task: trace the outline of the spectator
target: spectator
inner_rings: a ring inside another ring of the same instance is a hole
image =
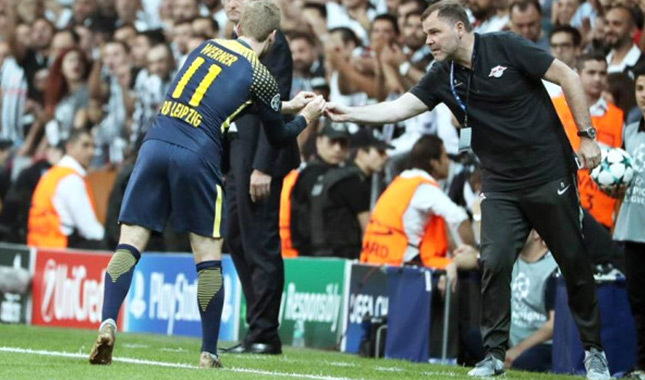
[[[53,63],[47,81],[47,88],[45,94],[45,109],[52,117],[45,127],[46,135],[49,145],[54,146],[68,139],[72,130],[83,127],[80,123],[78,113],[85,110],[89,105],[89,94],[87,84],[91,64],[79,47],[63,50]]]
[[[291,95],[292,97],[300,91],[312,91],[311,78],[324,78],[325,72],[323,63],[318,54],[313,36],[303,33],[294,33],[287,36],[293,60],[293,78]]]
[[[369,31],[371,27],[371,23],[378,13],[371,4],[369,0],[342,0],[340,5],[334,2],[327,2],[327,29],[332,29],[340,27],[346,27],[353,31],[360,41],[362,41],[362,45],[366,46],[370,43],[369,35]]]
[[[217,25],[218,35],[219,38],[224,38],[229,23],[226,14],[224,10],[223,2],[227,0],[202,0],[200,4],[200,15],[205,17],[209,17],[215,20]]]
[[[179,23],[193,20],[199,16],[200,16],[199,8],[199,4],[198,0],[173,0],[172,13],[172,17],[175,23]]]
[[[132,133],[130,137],[130,142],[135,145],[145,134],[151,126],[168,90],[174,76],[175,64],[170,47],[166,44],[158,44],[150,49],[147,55],[149,75],[140,78],[135,87],[138,96],[133,117]]]
[[[589,109],[593,126],[597,129],[597,140],[609,147],[621,147],[624,121],[624,113],[612,103],[608,103],[601,95],[606,88],[607,64],[602,54],[589,54],[581,56],[578,60],[577,68]],[[589,211],[593,217],[607,228],[612,229],[614,222],[614,215],[616,200],[600,191],[590,176],[588,170],[580,170],[578,174],[578,186],[581,206]],[[580,138],[577,133],[577,128],[572,114],[563,95],[552,100],[556,110],[565,129],[568,138],[574,150],[578,150],[580,143]]]
[[[453,203],[441,189],[438,181],[446,179],[449,171],[450,161],[441,139],[435,136],[423,136],[414,144],[409,157],[409,168],[395,178],[378,200],[371,216],[365,233],[360,260],[367,263],[397,265],[413,262],[424,266],[441,269],[448,269],[455,286],[457,265],[453,265],[447,268],[453,261],[448,255],[450,242],[454,240],[449,237],[450,230],[458,231],[459,241],[469,245],[474,245],[473,231],[466,212],[460,207]]]
[[[360,73],[353,63],[353,56],[354,52],[361,44],[351,29],[345,27],[341,27],[330,30],[328,41],[325,46],[325,65],[331,73],[329,82],[330,86],[330,100],[336,102],[346,105],[361,105],[367,103],[367,95],[356,88],[359,84],[365,87],[370,87],[373,95],[376,95],[375,81],[371,78],[367,77]]]
[[[104,45],[101,58],[95,61],[89,80],[89,90],[90,96],[96,103],[90,103],[90,107],[97,106],[101,107],[102,118],[99,125],[95,130],[97,150],[97,157],[96,161],[98,165],[104,165],[110,163],[118,163],[122,161],[125,147],[125,139],[129,121],[128,117],[132,114],[134,107],[134,98],[130,92],[130,88],[134,82],[131,69],[131,62],[127,45],[121,41],[111,40]]]
[[[125,25],[134,25],[137,31],[144,31],[157,27],[154,22],[143,10],[141,0],[115,0],[113,1],[115,8],[117,17],[117,21],[115,26],[119,27]]]
[[[504,30],[509,22],[509,18],[508,14],[498,14],[498,0],[469,0],[468,5],[474,19],[473,26],[473,30],[480,34]]]
[[[28,167],[20,172],[15,182],[10,186],[1,211],[0,212],[0,240],[13,243],[26,244],[27,242],[28,220],[30,207],[33,193],[41,177],[47,170],[60,161],[63,154],[62,144],[58,146],[48,146],[44,158],[38,159]]]
[[[80,38],[74,30],[63,30],[57,31],[54,35],[52,39],[48,57],[48,61],[51,65],[56,59],[64,50],[72,48],[79,45],[77,44],[80,42]]]
[[[9,43],[5,41],[0,41],[0,53],[5,57],[0,68],[0,124],[2,127],[0,131],[0,137],[13,141],[17,145],[21,145],[25,137],[25,129],[23,121],[23,115],[28,89],[24,71],[11,54]]]
[[[415,12],[423,12],[427,6],[425,0],[402,0],[397,9],[397,22],[400,30],[404,30],[406,20],[409,14]]]
[[[178,66],[182,65],[189,51],[189,44],[191,39],[194,35],[192,25],[192,20],[187,20],[178,22],[173,26],[172,31],[172,44],[171,44],[174,54],[175,61],[177,62]]]
[[[94,44],[94,32],[89,28],[83,25],[77,25],[72,28],[78,36],[78,46],[83,50],[87,57],[95,57],[94,52],[98,50]]]
[[[645,61],[641,51],[634,42],[634,38],[636,31],[636,26],[632,9],[620,5],[610,8],[605,15],[606,22],[605,27],[605,36],[604,40],[607,47],[612,48],[607,56],[608,68],[608,73],[621,72],[627,73],[633,78],[631,71],[637,64]]]
[[[606,90],[603,94],[603,97],[609,102],[613,103],[622,110],[626,118],[625,123],[627,125],[637,121],[642,117],[641,109],[637,106],[634,94],[634,81],[630,78],[628,74],[622,73],[612,73],[607,76],[607,81],[608,85]]]
[[[57,248],[97,248],[101,246],[100,242],[103,238],[104,230],[95,213],[95,206],[91,188],[85,178],[87,169],[90,165],[94,154],[94,142],[88,130],[78,129],[73,131],[65,145],[65,156],[41,178],[34,192],[29,217],[29,230],[27,240],[28,245],[40,247]]]
[[[575,67],[577,58],[581,52],[581,36],[578,30],[568,25],[558,25],[552,30],[550,38],[550,50],[554,57],[560,60],[573,69]],[[550,97],[554,98],[562,95],[562,90],[560,86],[554,83],[547,81],[543,81],[543,83],[548,92]]]
[[[117,41],[124,42],[127,46],[131,52],[134,45],[134,42],[137,36],[137,30],[133,24],[123,24],[116,29],[113,35],[113,39]]]
[[[98,13],[98,4],[97,0],[75,0],[72,6],[72,12],[73,16],[70,21],[68,26],[77,26],[81,25],[86,27],[90,27],[94,22],[95,17],[97,17]]]
[[[643,220],[645,220],[645,130],[643,118],[641,120],[626,126],[624,136],[624,146],[626,150],[632,157],[635,176],[630,186],[626,189],[614,232],[614,239],[624,243],[625,253],[625,263],[627,282],[627,289],[632,312],[634,318],[637,334],[636,364],[629,378],[645,380],[645,234],[643,234]],[[645,72],[642,68],[635,70],[636,85],[635,90],[635,96],[639,107],[645,112]]]
[[[537,0],[514,0],[510,6],[510,20],[511,30],[515,33],[520,35],[536,44],[541,48],[547,51],[549,50],[549,41],[548,36],[543,33],[541,21],[542,19],[542,10],[540,4]]]
[[[555,273],[558,269],[557,263],[538,234],[534,229],[530,234],[513,267],[511,286],[511,306],[510,349],[506,350],[505,366],[525,371],[542,372],[547,372],[551,370],[552,344],[556,288],[556,280]]]
[[[192,26],[193,31],[193,35],[201,37],[204,39],[210,39],[217,38],[219,34],[219,27],[217,22],[213,18],[209,17],[198,17],[193,19]]]
[[[568,67],[574,68],[577,62],[577,58],[581,52],[581,46],[582,38],[580,32],[576,29],[568,25],[555,26],[550,35],[550,46],[553,56],[565,63]]]
[[[375,132],[367,128],[362,128],[350,137],[350,146],[353,150],[351,163],[342,168],[328,171],[322,181],[322,186],[312,190],[311,234],[312,256],[330,256],[351,259],[358,259],[360,254],[362,237],[369,219],[370,209],[371,175],[382,171],[387,161],[387,155],[386,150],[392,147],[376,136]]]
[[[558,26],[571,25],[572,20],[580,4],[580,0],[557,0],[553,2],[553,7],[551,17],[551,22],[554,26]]]
[[[311,208],[314,192],[320,191],[325,174],[330,170],[342,166],[348,158],[349,148],[349,139],[350,135],[346,127],[342,124],[327,123],[315,138],[316,152],[315,156],[311,161],[307,162],[306,166],[298,171],[293,171],[291,176],[295,176],[292,189],[283,186],[283,192],[290,193],[289,201],[290,211],[290,231],[292,247],[296,252],[303,256],[311,256],[313,252],[311,239],[312,235]]]

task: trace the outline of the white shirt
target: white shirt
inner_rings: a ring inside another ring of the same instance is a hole
[[[606,101],[606,100],[601,97],[599,97],[599,98],[596,103],[595,103],[589,108],[590,116],[595,117],[600,117],[604,116],[608,109],[608,105]]]
[[[403,215],[403,226],[408,239],[409,244],[404,255],[404,262],[410,261],[420,253],[418,247],[423,237],[427,223],[431,216],[435,214],[444,218],[446,222],[452,229],[456,229],[468,217],[464,209],[454,203],[439,187],[425,183],[418,186],[406,210]],[[402,172],[400,176],[404,178],[422,177],[431,180],[435,180],[426,172],[419,169],[410,169]]]
[[[499,16],[494,14],[494,16],[484,21],[480,24],[473,28],[473,31],[477,33],[482,34],[502,31],[509,24],[510,20],[509,15]]]
[[[561,86],[558,85],[549,81],[542,79],[543,84],[547,91],[550,97],[551,98],[555,98],[561,96],[563,93]]]
[[[72,157],[65,155],[57,165],[73,169],[77,173],[64,177],[58,184],[53,197],[53,204],[60,218],[61,228],[61,232],[68,236],[76,229],[80,236],[86,239],[99,240],[104,237],[104,228],[98,220],[93,208],[84,180],[86,173],[85,169]]]
[[[634,66],[638,61],[641,55],[641,51],[636,44],[633,44],[627,55],[624,57],[623,61],[618,64],[611,65],[611,62],[615,53],[614,49],[611,50],[606,59],[609,66],[608,65],[607,73],[620,73],[624,71],[627,66]]]

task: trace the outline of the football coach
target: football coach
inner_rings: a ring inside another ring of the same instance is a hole
[[[333,121],[382,124],[393,123],[407,119],[434,108],[439,103],[445,103],[461,123],[460,146],[463,150],[470,146],[480,159],[483,172],[481,239],[482,265],[483,269],[481,326],[486,358],[469,372],[469,376],[492,376],[501,374],[508,345],[510,320],[510,286],[513,264],[531,229],[535,228],[544,239],[559,265],[566,281],[570,307],[584,347],[587,379],[597,380],[610,378],[606,359],[600,339],[600,317],[591,265],[583,241],[581,226],[582,213],[576,188],[576,171],[580,168],[592,169],[600,163],[600,153],[578,75],[566,65],[532,43],[510,32],[491,33],[483,35],[473,33],[465,10],[459,3],[445,0],[432,5],[422,14],[422,26],[436,62],[416,86],[396,100],[363,107],[349,107],[328,103],[326,113]],[[542,78],[560,85],[574,116],[581,142],[577,156],[573,151],[550,99],[542,83]]]

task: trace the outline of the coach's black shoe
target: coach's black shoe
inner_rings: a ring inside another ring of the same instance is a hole
[[[264,343],[253,343],[247,347],[247,352],[253,354],[258,354],[277,355],[282,354],[281,345]]]
[[[244,343],[239,343],[239,344],[226,348],[221,348],[219,349],[221,352],[235,354],[247,353],[247,349]]]
[[[100,329],[99,334],[90,354],[89,360],[90,364],[97,365],[108,365],[112,363],[112,354],[115,342],[116,326],[109,323],[104,323]]]

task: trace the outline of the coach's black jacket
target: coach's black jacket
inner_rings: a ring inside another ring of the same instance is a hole
[[[240,141],[242,148],[236,152],[236,157],[229,157],[238,163],[234,167],[248,169],[248,174],[236,173],[236,175],[250,175],[253,170],[258,170],[271,176],[280,178],[284,176],[291,170],[299,166],[300,158],[297,142],[295,138],[283,148],[276,148],[270,145],[262,128],[259,117],[253,113],[253,106],[246,113],[235,121],[238,133],[237,137]],[[287,102],[291,91],[293,67],[291,53],[287,40],[282,32],[278,31],[276,35],[276,40],[274,45],[261,62],[266,66],[276,79],[282,100]]]

